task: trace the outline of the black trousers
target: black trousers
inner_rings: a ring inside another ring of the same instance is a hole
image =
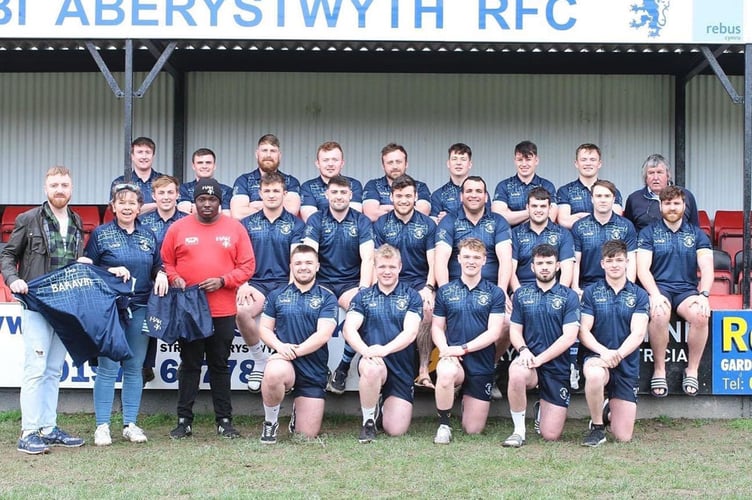
[[[193,419],[193,408],[199,389],[201,370],[205,358],[208,369],[209,381],[216,420],[232,417],[230,372],[228,366],[228,362],[235,333],[235,316],[212,317],[214,334],[207,338],[190,342],[179,340],[181,362],[178,371],[178,403],[177,410],[179,418],[183,418],[190,424]]]

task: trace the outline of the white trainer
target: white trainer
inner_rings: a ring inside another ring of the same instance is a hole
[[[147,438],[142,429],[133,423],[131,423],[123,429],[123,437],[127,440],[131,442],[138,443],[142,443],[147,442]]]
[[[98,425],[95,431],[94,438],[94,442],[96,446],[108,446],[112,444],[112,441],[110,431],[110,426],[106,423]]]
[[[445,424],[440,425],[434,438],[434,444],[449,444],[451,440],[451,428]]]

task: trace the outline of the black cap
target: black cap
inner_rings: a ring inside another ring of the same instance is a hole
[[[195,186],[193,199],[195,199],[202,195],[211,195],[215,197],[220,200],[222,199],[222,191],[221,186],[218,181],[212,178],[202,178],[197,181]]]

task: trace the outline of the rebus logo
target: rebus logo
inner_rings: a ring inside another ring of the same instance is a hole
[[[717,34],[728,35],[736,35],[740,36],[742,33],[742,27],[739,25],[724,25],[723,23],[719,23],[715,25],[706,25],[706,34],[712,34],[719,35]]]

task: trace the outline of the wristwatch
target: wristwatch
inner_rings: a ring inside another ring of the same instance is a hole
[[[710,294],[709,291],[701,291],[700,290],[699,295],[705,296],[704,297],[708,298]]]
[[[520,354],[526,350],[528,350],[528,347],[526,345],[522,345],[517,349],[519,354]]]
[[[465,343],[466,344],[462,344],[461,347],[462,348],[464,353],[467,354],[469,351],[467,344]]]

